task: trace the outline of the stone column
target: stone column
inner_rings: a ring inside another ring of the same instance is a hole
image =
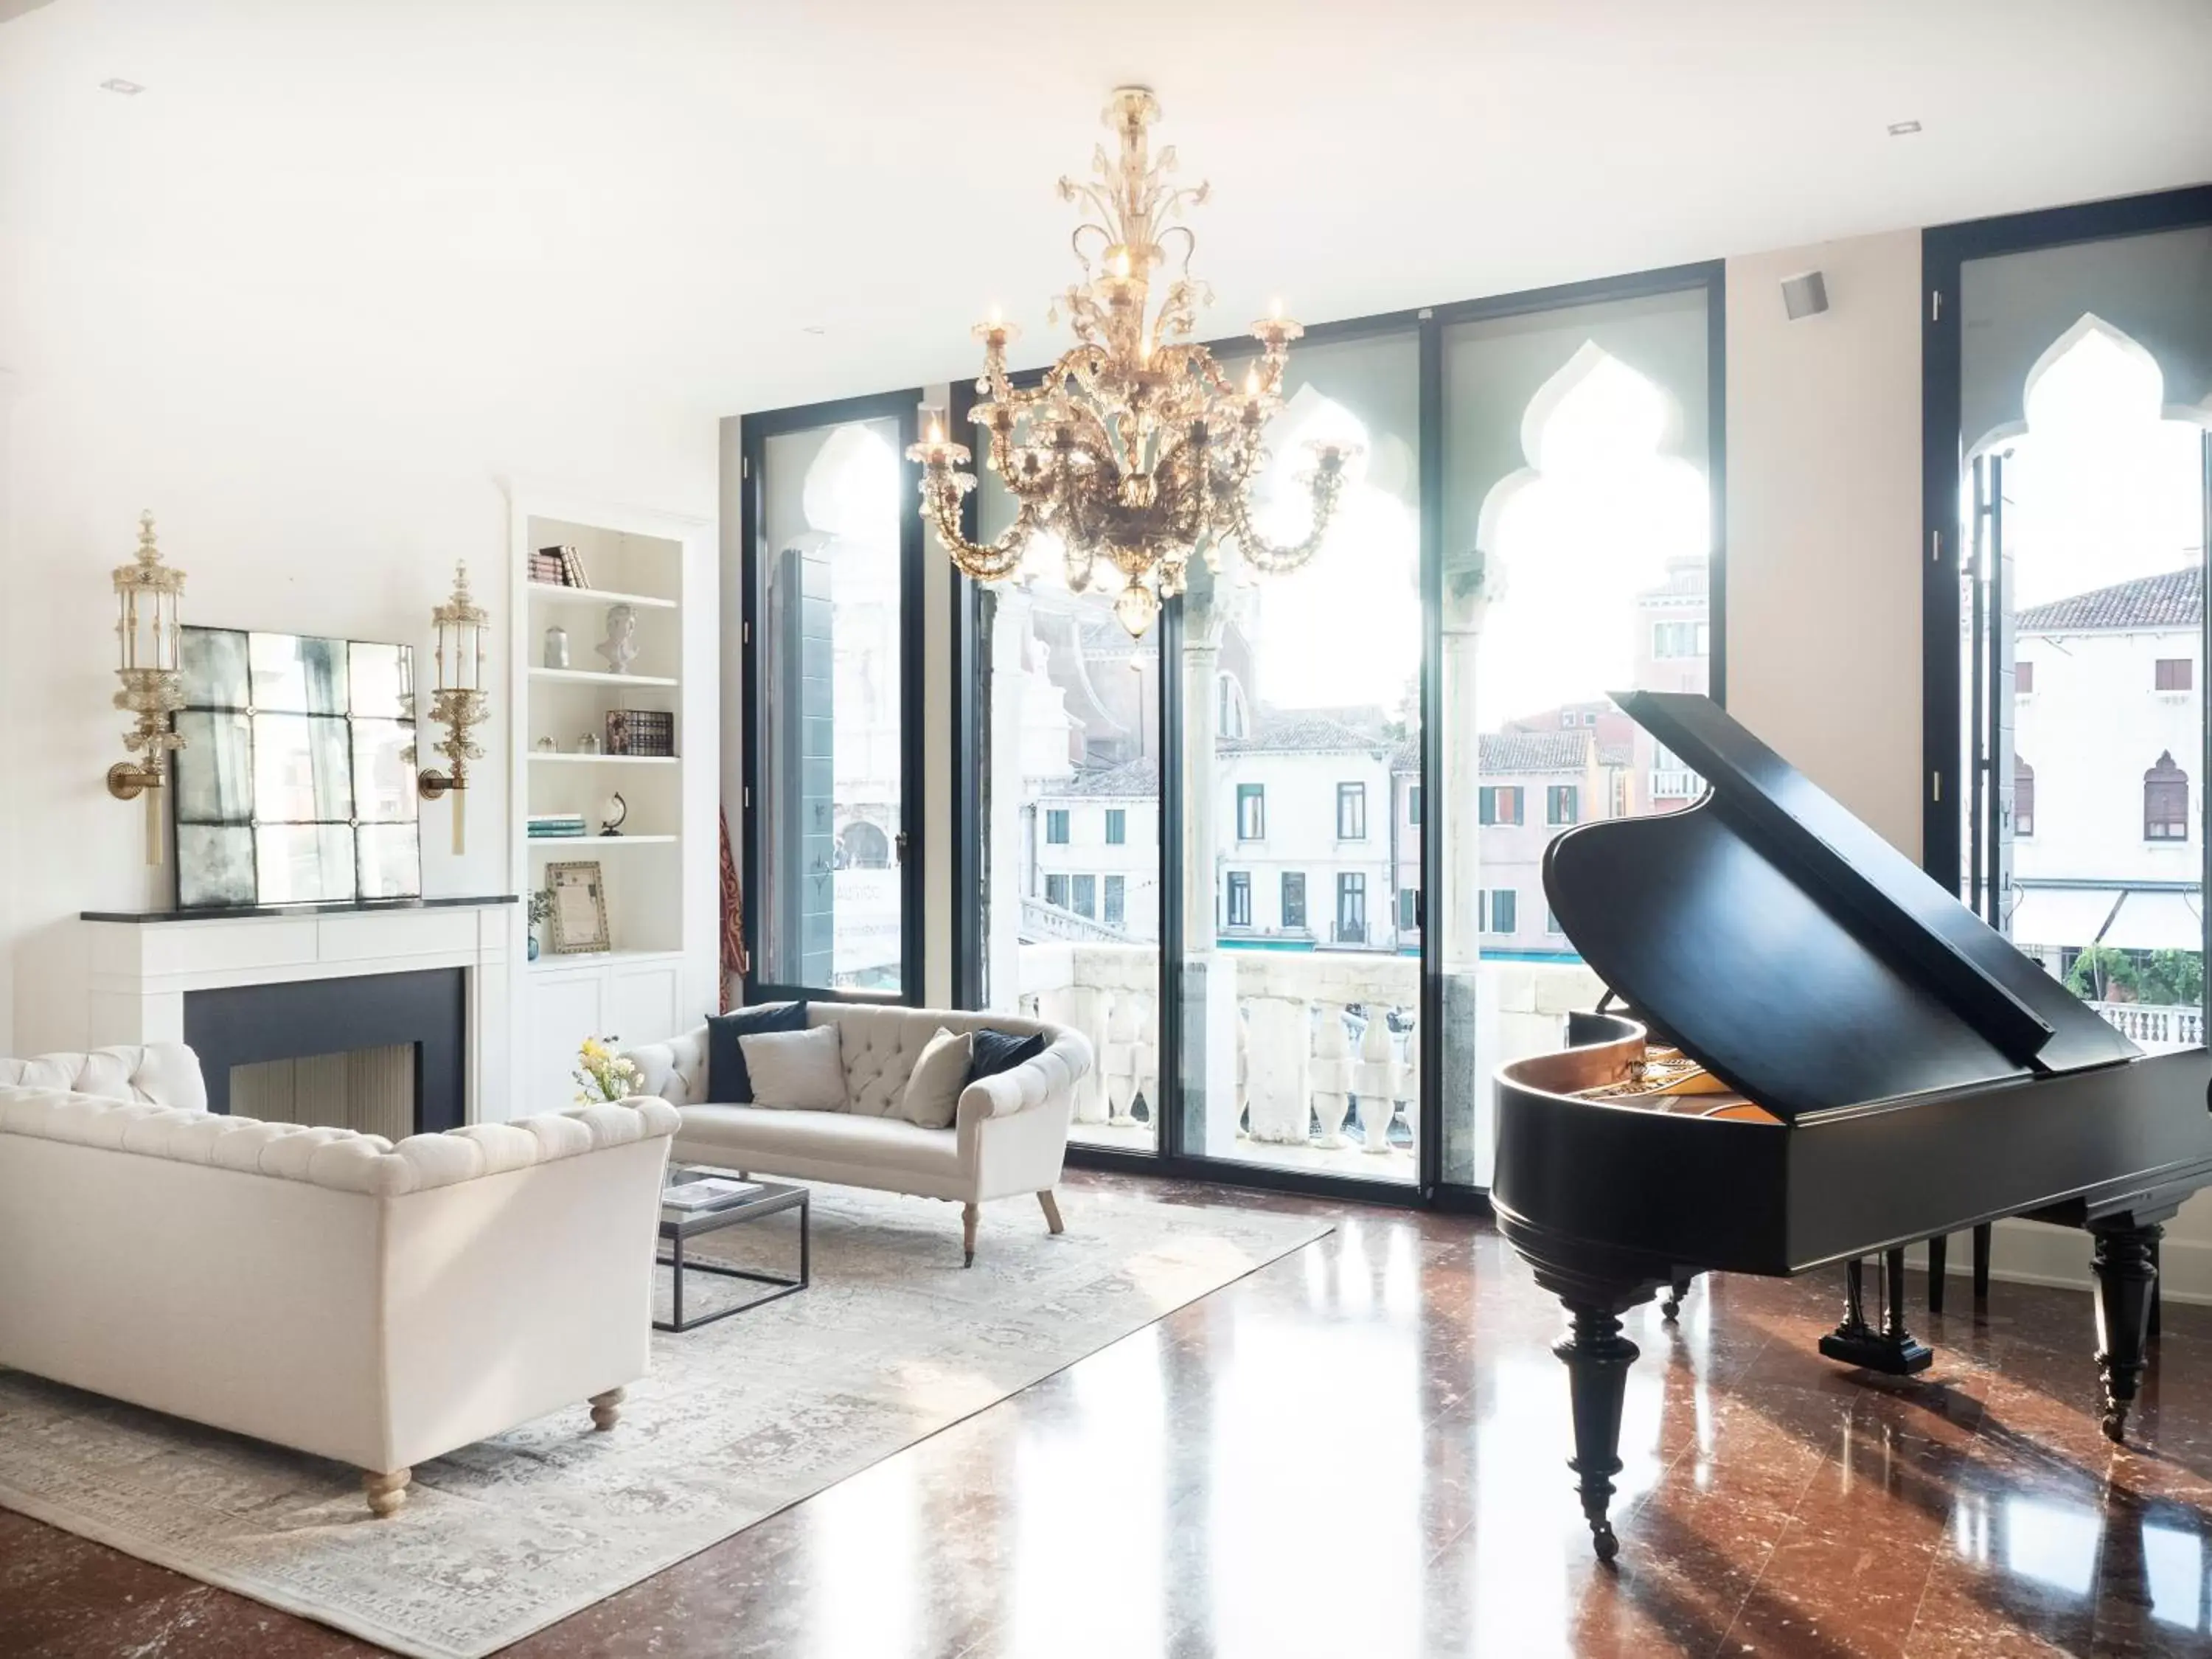
[[[1442,811],[1425,811],[1424,835],[1442,833],[1442,903],[1431,907],[1443,923],[1443,1073],[1438,1086],[1443,1135],[1443,1176],[1449,1182],[1465,1183],[1474,1179],[1479,1135],[1489,1133],[1484,1058],[1480,1050],[1480,857],[1478,821],[1479,747],[1478,670],[1480,638],[1490,603],[1502,587],[1502,571],[1479,549],[1449,561],[1444,574],[1441,701],[1443,776],[1437,794]]]
[[[1219,950],[1216,914],[1218,897],[1218,678],[1221,642],[1234,594],[1227,581],[1206,568],[1202,557],[1189,566],[1182,605],[1182,662],[1165,665],[1180,675],[1182,706],[1182,822],[1179,848],[1182,884],[1183,981],[1181,1078],[1190,1125],[1198,1129],[1193,1149],[1218,1154],[1233,1151],[1237,1121],[1237,1052],[1240,1020],[1235,955]]]

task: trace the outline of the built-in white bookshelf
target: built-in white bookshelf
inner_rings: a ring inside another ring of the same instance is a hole
[[[516,890],[526,896],[547,886],[549,865],[586,861],[598,866],[609,920],[609,951],[556,954],[541,928],[541,953],[518,974],[521,1057],[516,1115],[566,1104],[576,1048],[585,1036],[618,1037],[625,1045],[657,1041],[690,1029],[717,1003],[719,735],[715,707],[719,608],[713,523],[516,491],[513,529],[513,864]],[[607,716],[625,709],[672,715],[674,755],[610,754]],[[635,617],[636,658],[617,673],[598,650],[614,606],[627,605]],[[532,552],[549,547],[574,548],[587,583],[569,586],[533,580]],[[582,817],[586,834],[531,836],[530,820],[559,814]],[[548,630],[566,634],[566,662],[548,659]],[[617,813],[616,795],[627,808],[617,835],[604,831]],[[515,957],[526,959],[526,918]]]

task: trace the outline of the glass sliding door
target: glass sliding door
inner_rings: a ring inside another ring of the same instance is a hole
[[[1066,586],[1063,550],[1053,540],[1032,549],[1024,576],[977,594],[978,768],[976,834],[981,844],[980,1006],[1074,1026],[1091,1039],[1097,1064],[1079,1085],[1071,1139],[1079,1145],[1145,1154],[1157,1150],[1159,1112],[1161,893],[1160,625],[1133,639],[1113,614],[1112,571],[1080,595]],[[993,472],[981,469],[975,499],[980,535],[995,538],[1012,520],[1013,503]]]
[[[1182,824],[1170,850],[1179,861],[1181,1151],[1185,1157],[1407,1184],[1417,1180],[1420,821],[1419,334],[1409,327],[1302,342],[1291,354],[1280,409],[1266,434],[1272,459],[1259,492],[1258,532],[1279,544],[1303,538],[1310,511],[1303,479],[1317,440],[1355,447],[1334,526],[1310,563],[1284,575],[1255,578],[1231,548],[1218,574],[1194,567],[1180,614],[1177,724]]]
[[[899,393],[854,404],[745,417],[744,650],[746,662],[746,892],[751,943],[748,997],[827,994],[912,1001],[920,993],[918,769],[920,524],[912,468],[901,459],[913,434],[919,394]]]
[[[1679,811],[1702,793],[1702,782],[1620,711],[1607,694],[1622,688],[1718,692],[1712,333],[1719,273],[1701,269],[1645,292],[1550,307],[1518,300],[1457,308],[1441,319],[1442,562],[1436,695],[1441,765],[1426,830],[1438,837],[1435,918],[1441,982],[1440,1179],[1448,1185],[1487,1187],[1492,1151],[1492,1076],[1498,1064],[1560,1045],[1562,1012],[1595,1006],[1604,988],[1557,926],[1541,885],[1544,850],[1555,837],[1591,820]]]
[[[1955,768],[1946,829],[1957,849],[1960,896],[2127,1035],[2153,1050],[2203,1042],[2204,990],[2205,585],[2212,375],[2212,226],[2203,223],[1975,252],[1984,226],[1930,234],[1939,248],[1955,237],[1967,247],[1931,272],[1955,305],[1954,363],[1944,362],[1944,422],[1956,408]]]

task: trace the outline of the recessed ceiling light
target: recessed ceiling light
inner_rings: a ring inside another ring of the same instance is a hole
[[[143,85],[120,77],[106,79],[100,83],[100,88],[116,94],[127,96],[136,96],[145,89]]]
[[[1888,124],[1887,129],[1888,135],[1893,137],[1909,136],[1920,133],[1923,130],[1921,122],[1916,119],[1908,119]]]
[[[802,332],[812,336],[822,336],[827,333],[826,325],[817,324],[803,325]]]

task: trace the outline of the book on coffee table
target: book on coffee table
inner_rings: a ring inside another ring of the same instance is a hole
[[[684,1210],[697,1210],[737,1201],[761,1193],[761,1184],[723,1177],[706,1177],[666,1187],[662,1194],[663,1206]]]

